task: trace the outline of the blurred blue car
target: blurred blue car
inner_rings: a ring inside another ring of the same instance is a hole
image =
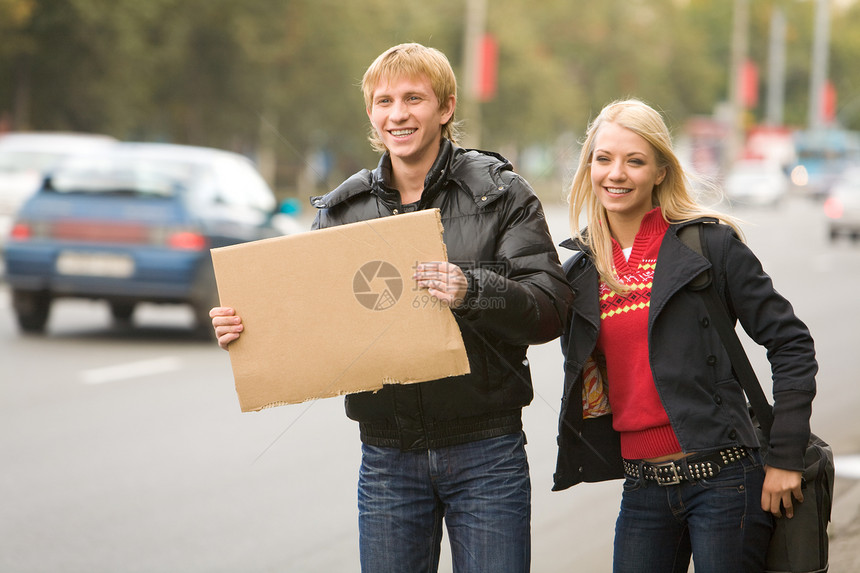
[[[72,158],[54,170],[35,194],[21,206],[4,251],[7,283],[11,286],[13,306],[20,328],[26,332],[44,332],[53,300],[63,296],[104,300],[109,304],[114,320],[127,324],[139,302],[190,304],[200,331],[212,332],[208,311],[219,303],[209,249],[274,236],[281,234],[273,224],[277,203],[273,192],[249,160],[240,155],[216,149],[168,144],[140,143],[118,143],[103,153]]]
[[[8,234],[17,211],[22,203],[38,189],[45,174],[72,155],[100,152],[118,141],[108,135],[65,132],[13,132],[0,135],[0,247],[2,247]]]

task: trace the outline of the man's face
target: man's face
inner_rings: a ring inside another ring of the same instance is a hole
[[[442,128],[452,117],[455,105],[455,98],[452,94],[441,106],[433,90],[429,79],[423,76],[415,78],[399,78],[381,81],[374,90],[371,105],[367,110],[371,123],[389,152],[393,162],[399,161],[411,163],[433,162],[437,156]]]

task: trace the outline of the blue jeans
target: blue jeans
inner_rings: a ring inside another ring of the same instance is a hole
[[[520,573],[530,571],[530,507],[531,487],[523,433],[518,433],[455,446],[417,452],[402,452],[397,449],[363,445],[358,490],[360,556],[362,573],[432,573],[437,571],[440,553],[443,516],[447,527],[455,573]]]
[[[676,573],[687,572],[692,553],[696,573],[762,572],[772,529],[772,517],[761,509],[761,496],[764,474],[760,456],[756,452],[753,459],[747,457],[722,469],[715,478],[666,486],[625,478],[620,514],[616,523],[614,573]]]

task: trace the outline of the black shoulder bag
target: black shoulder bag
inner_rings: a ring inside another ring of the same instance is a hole
[[[834,465],[831,447],[812,433],[805,454],[802,482],[804,503],[795,503],[794,518],[776,519],[766,561],[766,573],[822,573],[828,571],[828,540],[827,526],[830,521],[834,480]],[[750,402],[751,416],[757,431],[762,453],[766,455],[773,418],[773,410],[759,383],[735,330],[734,326],[713,282],[711,270],[706,270],[690,283],[690,288],[702,295],[712,323],[717,330],[730,359],[734,370]],[[702,234],[705,224],[690,224],[679,230],[678,234],[683,244],[709,259]]]

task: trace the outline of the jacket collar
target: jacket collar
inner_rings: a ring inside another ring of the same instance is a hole
[[[674,223],[670,224],[670,229],[667,233],[673,234],[677,237],[678,230],[690,225],[700,223],[714,223],[718,221],[714,218],[710,217],[702,217],[700,218],[679,223]],[[567,238],[558,244],[560,246],[570,250],[577,251],[590,252],[590,250],[580,238]],[[586,227],[582,232],[583,235],[588,235],[588,230]]]
[[[713,266],[709,259],[697,253],[685,245],[678,236],[678,231],[682,228],[692,224],[708,222],[713,222],[713,219],[700,218],[692,221],[670,225],[663,240],[658,255],[658,270],[655,274],[652,286],[651,301],[651,310],[649,318],[649,329],[654,320],[671,297],[695,279],[700,273]]]
[[[425,188],[422,194],[422,204],[428,202],[452,182],[465,191],[469,193],[477,204],[489,204],[507,191],[512,180],[510,177],[504,178],[502,174],[513,169],[511,164],[501,155],[491,152],[460,148],[443,137],[439,153],[425,179]],[[310,201],[313,206],[319,208],[330,208],[351,198],[364,193],[373,193],[385,201],[399,201],[399,193],[389,186],[391,166],[390,157],[387,152],[382,155],[376,168],[372,171],[365,169],[353,175],[332,191],[324,195],[311,197]]]
[[[435,160],[424,180],[423,189],[420,202],[422,205],[428,203],[440,190],[446,184],[446,177],[455,147],[449,140],[443,138],[440,144],[439,151]],[[392,169],[390,155],[387,151],[381,157],[377,167],[371,174],[371,192],[379,196],[385,201],[396,202],[400,201],[399,191],[390,186]]]
[[[372,187],[372,174],[368,169],[363,169],[350,177],[336,188],[324,195],[310,197],[311,206],[321,209],[329,208],[341,203],[355,196],[369,191]]]
[[[471,195],[477,205],[488,205],[506,193],[514,180],[512,163],[499,154],[483,150],[456,148],[449,165],[449,179],[454,182],[462,189]]]
[[[570,250],[579,251],[586,251],[587,249],[586,245],[578,238],[567,238],[558,245]]]
[[[695,220],[670,225],[667,231],[658,253],[658,265],[661,269],[661,275],[671,277],[673,283],[680,283],[680,287],[685,285],[703,271],[712,266],[710,261],[705,257],[695,252],[684,244],[678,236],[679,230],[690,225],[716,221],[711,218],[700,218]],[[655,273],[655,284],[657,278]]]
[[[712,266],[710,261],[683,244],[677,234],[681,228],[692,224],[716,221],[711,218],[701,218],[687,222],[671,224],[665,235],[658,254],[658,270],[655,274],[651,295],[651,310],[649,314],[649,323],[653,323],[654,319],[672,296],[695,278],[703,271]],[[563,265],[577,296],[574,302],[575,309],[587,320],[596,326],[599,322],[599,308],[597,292],[597,283],[599,279],[595,267],[581,256],[574,255]],[[580,251],[587,255],[591,251],[578,239],[568,238],[560,243],[560,246],[576,251]],[[586,273],[577,272],[572,278],[573,263],[586,264]]]

